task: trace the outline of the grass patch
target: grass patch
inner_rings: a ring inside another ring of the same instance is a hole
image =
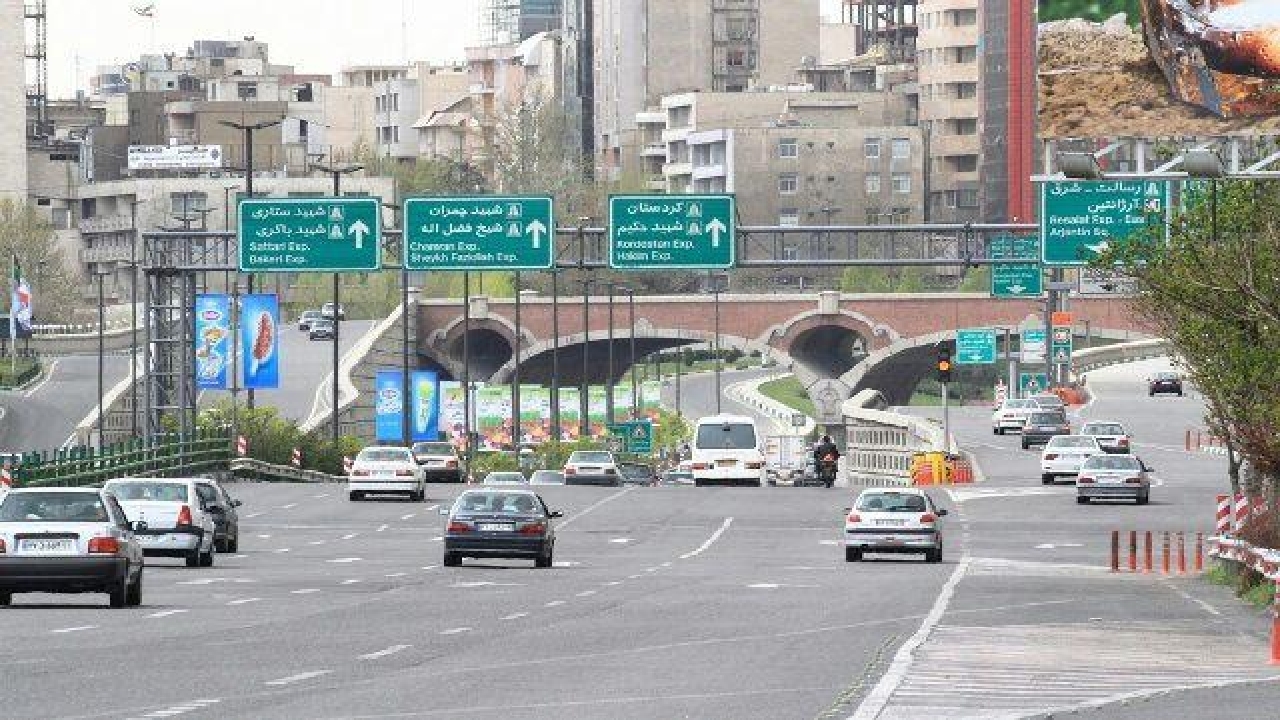
[[[0,388],[12,388],[30,380],[38,374],[40,367],[39,362],[32,358],[18,358],[13,366],[9,358],[1,358],[0,363]]]
[[[817,415],[815,406],[801,383],[793,376],[786,377],[764,383],[759,386],[759,390],[762,394],[795,410],[812,417]]]
[[[1274,598],[1274,583],[1266,580],[1256,572],[1243,567],[1238,571],[1234,571],[1228,567],[1226,563],[1219,562],[1211,565],[1202,576],[1211,584],[1231,588],[1236,596],[1256,608],[1263,609],[1272,605]]]

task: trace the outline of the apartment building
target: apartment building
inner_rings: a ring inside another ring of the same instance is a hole
[[[796,68],[819,57],[820,0],[599,0],[596,5],[593,33],[596,62],[594,81],[597,163],[601,179],[618,180],[628,168],[639,167],[643,141],[639,114],[655,111],[662,96],[684,91],[739,92],[793,83]]]
[[[557,103],[562,96],[564,80],[561,63],[561,38],[559,33],[549,32],[536,34],[517,44],[480,46],[466,48],[471,118],[475,129],[472,162],[487,176],[492,176],[492,150],[495,140],[495,133],[504,113],[516,108],[531,94],[536,93],[548,102]]]
[[[919,90],[919,121],[925,132],[930,166],[929,219],[938,222],[975,221],[981,218],[981,189],[980,160],[982,152],[980,83],[982,66],[979,60],[979,46],[982,30],[979,0],[920,0],[918,7],[917,59]]]
[[[20,0],[0,0],[0,198],[26,199],[27,191],[27,125],[25,63],[24,55],[25,35],[24,3]]]
[[[408,162],[420,156],[418,124],[424,120],[426,114],[454,104],[467,95],[470,83],[467,67],[462,64],[440,65],[425,63],[415,63],[406,77],[373,83],[375,149],[379,156]]]
[[[562,23],[562,0],[481,0],[478,10],[480,41],[483,45],[501,45],[518,43],[534,35],[559,29]]]

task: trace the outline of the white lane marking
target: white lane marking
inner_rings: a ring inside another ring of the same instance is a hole
[[[264,514],[263,512],[257,512],[253,513],[244,515],[246,519],[251,519],[256,518]]]
[[[404,572],[397,572],[395,573],[386,574],[385,577],[390,578],[396,578],[403,577],[408,574]]]
[[[544,607],[555,607],[566,604],[566,601],[562,600],[556,600],[545,603]]]
[[[63,634],[87,630],[97,629],[100,626],[94,625],[89,625],[85,626],[77,626],[52,630],[49,632],[56,634]]]
[[[680,559],[688,559],[699,555],[711,547],[730,526],[734,517],[727,517],[719,528],[700,546],[696,549],[680,556]]]
[[[328,541],[322,540],[314,540],[316,541],[311,541],[307,544],[311,545],[316,546],[325,544]]]
[[[554,563],[554,567],[565,568],[570,567],[574,567],[582,564],[576,561],[558,561]]]
[[[318,593],[321,590],[314,588],[306,588],[292,591],[291,590],[291,594],[297,594],[297,595]]]
[[[440,566],[436,565],[429,565],[427,566],[423,566],[422,565],[421,570],[427,571],[435,569]]]
[[[526,617],[530,614],[526,612],[517,612],[502,617],[501,620],[507,621],[519,619],[525,617]]]
[[[275,550],[272,552],[279,553],[286,553],[291,551],[291,549],[289,548],[280,548]]]
[[[246,559],[248,556],[244,554],[236,554],[231,556],[232,558],[237,559]]]
[[[603,583],[603,585],[608,586],[617,586],[621,584],[621,581],[611,581]]]
[[[1045,549],[1068,548],[1084,547],[1082,543],[1044,543],[1035,546],[1035,549]]]
[[[439,542],[443,540],[443,536],[437,536],[430,539],[429,542]]]
[[[407,520],[414,519],[412,518],[416,517],[416,513],[410,513],[405,515],[404,515],[400,518],[402,521]]]
[[[1201,599],[1191,595],[1181,588],[1168,581],[1167,579],[1162,579],[1161,583],[1185,599],[1197,605],[1207,613],[1212,616],[1220,616],[1221,612],[1211,604]]]
[[[358,656],[359,660],[374,660],[389,656],[403,651],[412,647],[411,645],[394,645],[382,650]]]
[[[639,574],[628,575],[628,579],[637,579],[643,576]]]
[[[655,567],[646,568],[645,572],[649,573],[653,573],[658,571],[660,568],[655,566]]]
[[[576,594],[577,597],[588,597],[597,594],[598,590],[586,590]]]
[[[473,629],[470,627],[457,627],[449,629],[440,631],[439,634],[442,635],[454,635],[468,632]]]
[[[318,670],[303,673],[265,682],[264,684],[270,686],[284,686],[326,675],[331,673],[331,670]]]
[[[667,568],[671,567],[673,563],[668,561],[661,564],[661,567],[666,568]]]
[[[358,533],[351,533],[346,535],[342,536],[341,540],[350,540],[358,536],[360,534]]]
[[[311,496],[315,499],[320,499],[325,498],[330,496],[330,493],[322,493]]]
[[[832,546],[841,544],[841,541],[833,540],[822,540],[819,544],[826,546]]]
[[[439,504],[435,504],[425,508],[425,512],[431,512],[437,510],[440,506]]]
[[[270,539],[272,536],[269,534],[258,534],[257,537],[259,539]]]
[[[246,598],[229,601],[226,605],[232,606],[236,606],[248,604],[261,601],[262,598],[252,597],[250,598]]]
[[[58,365],[61,360],[53,360],[50,364],[44,378],[38,383],[23,393],[24,397],[29,398],[36,394],[47,384],[51,381]]]
[[[970,559],[967,554],[962,556],[952,574],[940,591],[929,613],[915,633],[899,648],[888,669],[877,684],[867,695],[849,720],[874,720],[883,712],[893,694],[906,678],[912,664],[915,652],[925,641],[944,615],[958,584],[969,567]]]
[[[146,617],[153,618],[162,618],[189,612],[189,609],[171,609],[150,614]]]
[[[631,542],[631,538],[616,538],[609,540],[610,543],[619,544],[626,544]]]
[[[504,583],[489,581],[470,581],[468,582],[460,582],[452,584],[450,587],[459,588],[495,587],[501,586],[506,587],[522,586],[522,584],[514,583]]]
[[[343,558],[338,558],[332,559],[327,562],[337,564],[342,564],[358,562],[363,560],[363,558],[357,557],[345,557]]]
[[[384,525],[381,525],[377,528],[376,532],[382,532],[386,531],[389,527],[390,526],[386,524],[382,524]]]
[[[297,506],[297,503],[292,503],[284,505],[279,509],[291,509]]]
[[[793,588],[816,588],[820,587],[819,585],[809,584],[774,583],[755,583],[746,586],[751,589],[770,589]]]
[[[560,522],[557,529],[561,530],[572,523],[592,512],[598,508],[634,490],[636,486],[632,486],[604,498],[590,505],[575,515]]]
[[[357,584],[362,582],[362,580],[358,578],[353,578],[342,581],[342,585],[348,585]]]

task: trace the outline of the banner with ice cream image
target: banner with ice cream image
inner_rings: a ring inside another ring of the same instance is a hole
[[[279,387],[279,306],[277,296],[273,294],[252,294],[240,296],[241,361],[245,389],[274,389]]]
[[[230,318],[230,297],[225,294],[200,294],[196,296],[195,313],[195,356],[196,384],[199,389],[226,389],[230,356],[229,348],[231,339]]]
[[[437,373],[432,371],[411,371],[412,386],[411,390],[412,408],[412,437],[414,442],[439,440],[440,396],[439,382]]]

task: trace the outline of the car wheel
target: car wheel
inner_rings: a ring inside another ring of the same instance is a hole
[[[199,567],[212,567],[214,564],[215,549],[211,543],[207,553],[200,554],[199,561]]]
[[[355,501],[359,501],[363,499],[363,495],[361,492],[353,491],[349,493],[349,500],[354,502]]]
[[[1042,483],[1047,485],[1054,484],[1055,476],[1051,474],[1042,474]]]
[[[1181,391],[1180,391],[1176,394],[1180,397],[1183,397],[1184,395],[1185,394]]]
[[[551,568],[553,565],[553,551],[548,551],[545,555],[535,558],[535,567],[540,568]]]
[[[12,593],[5,592],[0,594],[0,607],[6,607],[11,606],[12,602]]]
[[[1076,500],[1077,504],[1085,505],[1090,503],[1090,498],[1085,496],[1077,496]]]
[[[701,480],[695,479],[695,487],[703,487],[704,485],[703,481]]]
[[[140,570],[134,583],[128,588],[126,600],[126,604],[132,607],[136,607],[142,605],[142,592],[143,574]]]
[[[227,553],[227,540],[215,540],[214,547],[215,551],[219,553]]]
[[[226,542],[227,553],[234,554],[238,552],[238,530],[236,535],[235,535]]]
[[[1021,448],[1024,450],[1029,449],[1030,446],[1028,442],[1024,440],[1024,441],[1021,442]]]
[[[926,551],[925,556],[926,563],[940,563],[942,560],[942,548],[939,547],[935,549]]]
[[[1005,431],[1001,428],[995,427],[997,428],[993,428],[993,434],[998,435],[1003,435]]]
[[[455,553],[446,552],[443,557],[443,565],[447,567],[453,567],[460,566],[462,558],[459,554]]]
[[[202,554],[199,548],[197,547],[186,554],[184,558],[186,566],[189,568],[200,567]]]
[[[127,606],[129,591],[129,584],[127,578],[127,569],[123,576],[115,583],[108,590],[110,608],[123,608]]]
[[[1137,497],[1136,501],[1138,505],[1144,505],[1148,504],[1149,500],[1149,494],[1144,494]]]
[[[846,562],[858,562],[862,560],[862,550],[857,548],[847,547],[845,549],[845,558]]]

